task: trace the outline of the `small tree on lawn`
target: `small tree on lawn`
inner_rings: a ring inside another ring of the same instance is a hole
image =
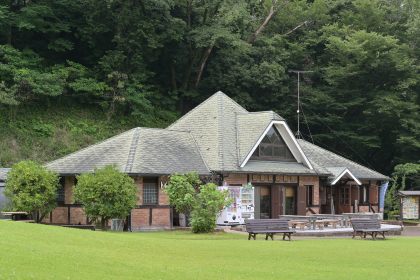
[[[228,191],[218,191],[216,185],[212,183],[201,185],[201,182],[196,172],[180,175],[178,172],[170,176],[170,184],[166,187],[164,191],[169,197],[169,202],[175,209],[177,211],[186,215],[186,217],[190,219],[193,233],[201,233],[213,231],[216,225],[217,217],[222,209],[230,204],[234,201],[228,198],[229,196]]]
[[[384,204],[384,211],[387,215],[388,219],[391,219],[391,212],[399,209],[399,203],[400,197],[396,196],[395,194],[399,191],[404,190],[405,186],[405,176],[403,176],[402,181],[402,186],[400,187],[398,183],[398,176],[396,175],[393,179],[392,185],[390,189],[388,189],[385,195]]]
[[[38,222],[41,222],[47,214],[57,207],[56,198],[56,191],[59,186],[59,176],[54,172],[32,161],[23,161],[13,165],[11,170],[8,172],[4,194],[10,201],[14,211],[21,211],[30,213],[32,216],[40,210],[41,216]]]
[[[88,173],[77,176],[77,185],[73,187],[73,200],[83,204],[84,215],[92,219],[95,224],[100,225],[103,231],[109,219],[116,218],[124,218],[129,215],[131,211],[135,206],[139,198],[136,194],[138,193],[138,189],[134,184],[134,180],[125,174],[120,172],[115,165],[107,165],[104,169],[95,168],[94,173]]]

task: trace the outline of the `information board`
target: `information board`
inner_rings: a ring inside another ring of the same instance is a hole
[[[411,196],[407,196],[403,197],[403,218],[406,219],[418,219],[419,217],[418,215],[419,207],[418,203],[416,203],[414,198]]]

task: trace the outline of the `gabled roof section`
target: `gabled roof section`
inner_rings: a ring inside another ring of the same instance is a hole
[[[245,159],[250,151],[258,140],[262,135],[266,129],[271,123],[273,115],[272,112],[256,112],[254,113],[238,113],[236,116],[237,124],[238,144],[238,148],[239,160],[238,165],[240,165]]]
[[[382,174],[352,161],[320,147],[302,139],[297,140],[301,147],[304,152],[310,160],[317,163],[318,165],[326,167],[333,167],[342,166],[347,168],[351,170],[352,174],[360,180],[381,180],[388,181],[392,179]]]
[[[263,138],[274,124],[275,128],[276,127],[284,141],[296,160],[300,163],[304,164],[307,167],[312,170],[313,166],[299,145],[297,141],[292,132],[285,121],[281,120],[271,120],[259,136],[254,138],[254,142],[250,149],[247,151],[245,156],[241,159],[240,167],[244,167],[247,163],[252,154],[261,142]],[[250,143],[253,140],[249,140]],[[254,136],[257,134],[255,132]]]
[[[45,166],[61,175],[68,175],[85,173],[94,171],[94,167],[103,168],[107,165],[116,164],[120,171],[128,174],[149,175],[168,175],[177,172],[184,173],[193,171],[197,171],[199,175],[209,175],[210,172],[199,151],[193,137],[190,132],[174,131],[163,129],[144,128],[138,127],[76,152],[47,164]]]
[[[2,182],[6,180],[8,171],[12,169],[10,168],[0,168],[0,182]]]
[[[206,100],[166,129],[190,131],[194,136],[200,151],[203,157],[211,170],[224,170],[233,168],[237,168],[238,160],[237,156],[236,133],[236,120],[235,113],[246,113],[247,111],[233,100],[223,93],[219,91]]]
[[[348,168],[344,167],[326,167],[327,170],[333,174],[333,176],[328,177],[328,184],[333,185],[335,185],[340,179],[345,178],[343,177],[349,178],[356,182],[359,186],[360,185],[362,184],[360,180],[356,177],[353,174]]]

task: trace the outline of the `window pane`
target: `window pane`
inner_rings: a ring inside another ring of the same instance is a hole
[[[260,146],[260,152],[261,156],[270,156],[271,158],[272,154],[272,147],[270,146]]]
[[[156,186],[143,186],[143,203],[157,203],[158,201],[158,187]]]
[[[267,134],[268,137],[273,144],[277,138],[278,138],[276,133],[274,129],[272,128],[274,127],[271,127]]]
[[[286,158],[291,159],[293,159],[294,158],[289,149],[287,147],[286,152]]]
[[[252,155],[254,157],[258,157],[259,155],[258,151],[259,151],[258,147],[257,147]]]
[[[274,147],[274,156],[277,157],[285,157],[285,148],[283,147]]]
[[[268,135],[264,136],[263,141],[262,139],[262,143],[271,143],[271,142],[267,136]]]
[[[285,144],[283,140],[280,138],[278,137],[276,138],[274,143],[280,145],[284,145]]]

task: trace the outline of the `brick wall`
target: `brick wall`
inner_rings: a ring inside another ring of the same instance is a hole
[[[70,204],[72,203],[71,200],[70,200],[73,194],[72,191],[73,190],[72,188],[75,184],[75,177],[73,176],[68,176],[66,177],[65,178],[65,202],[66,204]]]
[[[169,218],[170,216],[170,209],[168,208],[164,209],[152,209],[152,225],[155,226],[169,226],[170,224]]]
[[[314,187],[314,193],[313,204],[315,205],[319,205],[319,177],[315,176],[300,176],[299,179],[299,185],[302,186],[309,185],[313,185]]]
[[[67,224],[68,222],[68,207],[58,207],[52,211],[52,223],[56,224]],[[50,222],[49,216],[48,218],[44,218],[43,222],[48,223]]]
[[[133,227],[144,226],[149,226],[149,209],[133,209],[132,212],[132,216],[131,220],[132,224]]]
[[[84,214],[84,210],[83,212],[82,208],[76,208],[72,207],[74,208],[70,208],[70,224],[78,224],[79,222],[82,224],[86,224],[86,217],[82,214]]]
[[[158,189],[159,193],[158,195],[159,199],[158,203],[160,204],[158,205],[169,205],[168,195],[163,192],[164,188],[161,188],[161,183],[166,184],[164,183],[169,183],[167,177],[159,177],[159,182]],[[169,221],[169,216],[168,219]]]
[[[142,199],[143,183],[143,177],[139,177],[137,180],[137,177],[133,177],[131,178],[135,180],[134,184],[138,187],[139,193],[138,191],[137,195],[139,198],[139,199],[136,204],[137,205],[142,205]]]

